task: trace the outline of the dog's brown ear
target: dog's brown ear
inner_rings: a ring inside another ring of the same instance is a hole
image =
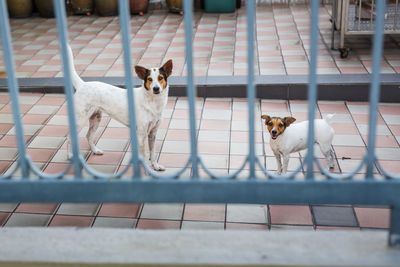
[[[167,61],[160,69],[164,71],[167,77],[169,77],[172,73],[173,66],[173,62],[172,59],[171,59]]]
[[[287,128],[290,124],[291,124],[296,121],[296,119],[292,117],[284,117],[284,119],[283,119],[286,125]]]
[[[136,65],[135,67],[135,71],[137,75],[141,80],[145,80],[146,77],[148,73],[148,70],[144,67]]]
[[[271,119],[272,118],[268,115],[262,115],[261,118],[265,120],[265,124],[267,124]]]

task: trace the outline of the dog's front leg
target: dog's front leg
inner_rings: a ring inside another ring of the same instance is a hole
[[[71,144],[70,138],[68,135],[67,140],[67,158],[70,159],[73,157],[72,149]]]
[[[156,158],[155,147],[156,136],[157,132],[158,126],[157,126],[150,131],[148,138],[149,149],[150,159],[150,163],[153,169],[157,171],[165,171],[165,167],[159,164],[158,163]]]
[[[137,134],[138,139],[138,143],[139,153],[140,155],[143,159],[145,163],[146,164],[148,165],[145,148],[146,137],[148,137],[144,134],[139,133],[144,131],[138,131],[138,136]],[[142,169],[141,170],[141,175],[148,175],[148,172]]]
[[[277,165],[277,170],[276,174],[280,175],[282,172],[281,154],[279,153],[274,153],[276,159]]]
[[[289,160],[289,155],[283,155],[283,161],[282,174],[286,174],[287,172]]]

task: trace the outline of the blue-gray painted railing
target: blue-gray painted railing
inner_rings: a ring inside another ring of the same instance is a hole
[[[139,154],[136,128],[130,44],[130,20],[127,0],[119,0],[119,9],[124,57],[130,128],[130,139],[132,146],[132,156],[129,166],[116,174],[108,175],[95,171],[86,164],[80,153],[74,109],[73,90],[68,60],[67,46],[68,38],[64,1],[54,0],[55,9],[65,80],[65,93],[67,101],[71,143],[73,156],[69,163],[69,167],[60,173],[51,175],[43,173],[32,163],[26,151],[18,98],[19,89],[16,77],[6,1],[0,1],[0,28],[8,81],[8,89],[11,98],[19,155],[17,168],[5,175],[0,175],[0,202],[166,202],[231,203],[308,204],[320,203],[339,204],[389,205],[392,209],[389,243],[391,246],[400,245],[400,176],[389,173],[380,166],[375,153],[375,141],[377,114],[380,89],[380,72],[383,44],[383,30],[385,1],[376,1],[377,12],[373,50],[373,69],[370,96],[368,151],[359,166],[349,174],[341,175],[331,173],[324,169],[315,158],[313,149],[314,129],[313,121],[317,97],[317,72],[318,18],[319,0],[311,0],[311,34],[309,84],[308,94],[309,108],[309,126],[308,151],[304,161],[307,168],[305,181],[300,181],[292,179],[302,169],[301,165],[293,172],[279,178],[267,170],[255,155],[255,97],[254,66],[255,0],[247,0],[248,50],[248,80],[247,91],[249,115],[249,154],[238,171],[225,176],[217,175],[209,170],[198,154],[195,117],[195,103],[196,89],[194,83],[192,48],[192,0],[184,0],[184,11],[187,75],[187,92],[189,105],[191,153],[185,167],[173,174],[161,175],[149,169],[144,160]],[[365,180],[353,180],[353,176],[364,166],[366,166]],[[239,180],[235,178],[242,172],[247,164],[249,165],[248,180]],[[314,163],[327,179],[320,181],[315,181]],[[189,166],[192,168],[191,179],[178,179]],[[133,167],[134,172],[130,179],[118,179],[127,172],[128,167]],[[256,179],[255,170],[257,166],[269,179]],[[140,169],[144,167],[154,179],[142,179]],[[199,166],[213,179],[199,179]],[[376,165],[385,179],[375,179],[373,170]],[[74,170],[73,179],[63,179],[72,166]],[[84,168],[94,179],[83,179],[82,172]],[[32,179],[31,173],[35,174],[40,179]],[[22,174],[15,175],[19,168]]]

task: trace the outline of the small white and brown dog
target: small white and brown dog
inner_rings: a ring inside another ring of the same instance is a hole
[[[103,112],[123,124],[129,127],[129,120],[127,90],[101,82],[96,81],[92,82],[84,82],[78,75],[74,66],[72,49],[68,46],[69,54],[69,63],[72,77],[72,81],[75,91],[74,97],[77,129],[79,133],[87,121],[89,121],[89,129],[86,136],[91,150],[94,154],[102,155],[103,151],[96,146],[94,142],[94,136],[102,117]],[[172,73],[173,65],[172,60],[168,60],[162,67],[149,69],[139,66],[135,66],[135,71],[137,75],[143,82],[142,86],[134,89],[135,105],[139,151],[143,159],[147,160],[145,146],[148,141],[149,153],[149,164],[154,170],[159,171],[165,170],[164,166],[159,165],[156,159],[155,148],[155,144],[157,132],[162,120],[162,114],[168,100],[168,94],[169,88],[167,80]],[[70,149],[68,147],[68,156],[71,157]]]
[[[292,117],[272,117],[268,115],[262,115],[261,118],[265,120],[265,124],[270,134],[270,146],[276,158],[278,167],[277,174],[286,174],[288,167],[290,153],[298,152],[307,148],[308,125],[309,121],[305,121],[298,123],[292,123],[297,120]],[[323,155],[325,156],[328,168],[334,168],[334,153],[331,146],[334,135],[334,131],[330,124],[330,122],[334,114],[328,114],[325,119],[315,119],[314,123],[315,135],[315,141],[319,146]],[[283,158],[283,163],[282,165],[281,158]]]

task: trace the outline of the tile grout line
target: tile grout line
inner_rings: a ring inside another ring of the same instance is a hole
[[[273,23],[275,31],[277,38],[280,54],[282,61],[286,76],[288,73],[284,57],[282,52],[282,48],[280,42],[279,33],[276,24],[275,14],[274,9],[274,5],[271,5],[271,9],[272,13]]]
[[[364,145],[363,147],[367,150],[366,151],[364,154],[364,157],[367,152],[368,154],[368,146],[366,142],[362,136],[360,129],[357,126],[357,124],[354,118],[353,114],[348,107],[348,101],[345,101],[345,105],[354,124],[356,129],[357,129],[358,135],[361,139]],[[379,111],[378,109],[377,116],[378,116],[377,121],[379,120],[379,116],[381,116]],[[365,179],[366,172],[365,174],[362,174],[364,179]],[[379,168],[377,168],[378,172],[379,173],[380,173]],[[376,162],[375,164],[374,163],[376,169]],[[368,121],[368,123],[367,126],[369,123]],[[363,160],[362,158],[361,160]]]

